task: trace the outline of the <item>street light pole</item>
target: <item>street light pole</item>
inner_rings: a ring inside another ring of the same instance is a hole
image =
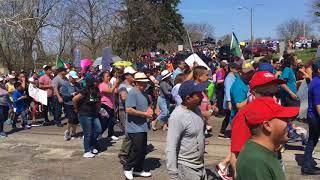
[[[253,37],[253,8],[250,8],[250,22],[251,36],[251,58],[252,62],[254,59],[252,50],[254,42]]]

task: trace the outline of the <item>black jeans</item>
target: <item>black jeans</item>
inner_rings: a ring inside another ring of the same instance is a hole
[[[47,100],[47,106],[44,106],[43,108],[44,118],[45,122],[48,122],[49,121],[48,116],[48,112],[52,112],[53,114],[53,97],[48,97]]]
[[[230,115],[231,111],[229,110],[224,110],[225,112],[225,117],[222,123],[220,131],[221,134],[225,134],[226,130],[226,129],[228,126],[230,119]]]
[[[317,145],[320,134],[320,119],[316,117],[308,117],[309,133],[308,141],[307,145],[305,149],[304,158],[304,162],[302,168],[305,169],[312,170],[314,166],[312,165],[313,159],[312,154],[315,146]]]
[[[100,116],[99,118],[102,129],[102,135],[107,128],[108,128],[108,137],[110,137],[114,135],[115,116],[114,109],[112,109],[108,106],[104,104],[101,104],[101,108],[105,109],[108,113],[109,114],[109,118],[104,117]]]
[[[146,132],[142,132],[140,133],[128,133],[128,136],[130,140],[132,143],[130,149],[128,158],[125,165],[124,166],[124,170],[126,171],[130,171],[133,167],[133,171],[135,172],[139,172],[143,171],[145,157],[147,152],[147,134]]]
[[[216,92],[217,106],[219,110],[220,113],[222,113],[223,109],[224,92],[224,84],[222,83],[218,83],[220,84],[216,84],[215,91]]]
[[[1,106],[0,104],[0,132],[4,132],[4,122],[7,120],[8,116],[9,107],[5,106]]]

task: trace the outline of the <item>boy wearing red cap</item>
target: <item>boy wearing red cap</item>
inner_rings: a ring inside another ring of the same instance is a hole
[[[285,107],[278,105],[272,97],[261,97],[254,100],[243,109],[241,113],[250,131],[251,137],[246,143],[243,150],[240,153],[237,162],[237,167],[236,171],[238,180],[249,179],[259,179],[259,178],[279,180],[285,179],[284,172],[283,172],[279,161],[275,153],[280,146],[288,141],[288,120],[298,115],[299,111],[299,107]],[[260,84],[260,86],[264,86],[276,82],[278,83],[282,81],[275,79],[266,84]],[[252,89],[258,89],[258,85]],[[269,74],[265,74],[266,78]]]

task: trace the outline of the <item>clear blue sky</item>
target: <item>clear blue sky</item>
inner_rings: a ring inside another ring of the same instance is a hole
[[[224,35],[233,31],[235,32],[239,40],[250,39],[250,13],[246,9],[238,10],[238,7],[243,6],[250,8],[250,7],[254,7],[253,20],[254,37],[268,37],[277,38],[278,36],[276,30],[278,25],[292,18],[297,18],[309,22],[311,21],[310,8],[311,0],[181,0],[181,4],[179,6],[180,12],[184,17],[184,23],[208,23],[215,27],[215,37],[219,38]],[[262,5],[255,5],[257,4],[264,4]]]

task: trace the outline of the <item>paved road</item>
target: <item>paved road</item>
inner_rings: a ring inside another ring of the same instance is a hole
[[[82,158],[83,149],[82,148],[82,140],[78,139],[67,142],[63,139],[64,128],[52,127],[34,127],[33,129],[20,131],[9,135],[7,139],[0,139],[0,179],[21,180],[85,180],[117,180],[124,179],[122,172],[122,167],[118,160],[117,155],[122,142],[111,142],[106,139],[100,140],[105,150],[93,159],[86,159]],[[165,167],[165,153],[164,155],[166,133],[161,131],[150,132],[148,139],[150,153],[148,153],[145,167],[151,171],[153,176],[148,179],[159,180],[164,180],[168,179],[167,173]],[[221,123],[221,119],[212,120],[211,124],[214,126],[213,136],[208,139],[210,143],[206,148],[205,163],[210,175],[210,179],[217,179],[212,176],[213,166],[225,157],[229,149],[229,141],[216,138]],[[297,164],[296,159],[300,161],[303,153],[301,145],[297,144],[289,144],[290,150],[286,150],[284,154],[284,160],[286,167],[286,173],[287,179],[293,180],[310,179],[320,179],[320,177],[304,177],[300,176],[300,168]],[[315,156],[320,157],[319,146]],[[315,160],[320,164],[320,159]],[[5,130],[11,130],[7,126]]]

